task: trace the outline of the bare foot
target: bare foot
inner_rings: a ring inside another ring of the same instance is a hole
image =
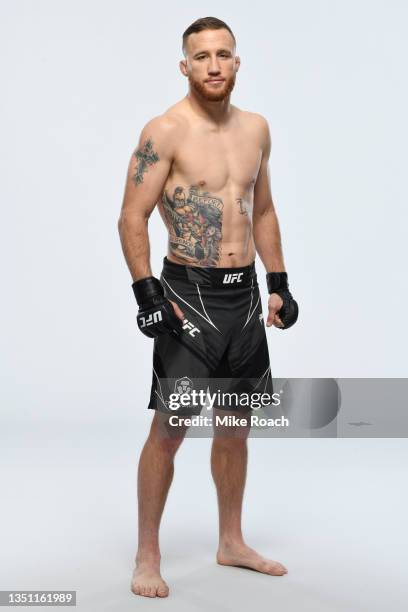
[[[160,563],[156,561],[145,561],[143,562],[136,562],[136,567],[133,573],[131,585],[131,590],[135,595],[139,595],[147,597],[167,597],[169,593],[169,588],[165,581],[162,578],[160,572]]]
[[[222,565],[226,565],[237,566],[254,570],[263,573],[276,576],[281,576],[287,573],[288,569],[280,563],[266,558],[257,553],[255,550],[244,544],[231,544],[227,545],[220,545],[217,554],[217,562]]]

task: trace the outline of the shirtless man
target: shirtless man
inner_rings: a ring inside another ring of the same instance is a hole
[[[254,262],[257,251],[266,269],[269,294],[267,325],[285,329],[296,323],[298,307],[289,291],[282,253],[279,226],[271,195],[268,172],[268,162],[271,146],[267,121],[259,114],[243,111],[229,103],[241,59],[235,55],[235,38],[228,25],[211,16],[195,21],[183,34],[183,54],[180,69],[189,82],[188,94],[163,114],[150,120],[142,131],[138,146],[130,160],[119,226],[123,252],[133,280],[132,287],[139,305],[138,324],[142,332],[154,339],[152,387],[149,408],[155,410],[150,432],[140,457],[138,476],[138,548],[131,588],[136,595],[167,597],[169,590],[160,573],[159,525],[174,471],[173,459],[184,436],[163,436],[162,419],[170,415],[167,397],[171,389],[169,379],[185,390],[196,378],[231,377],[236,382],[254,380],[271,390],[269,356]],[[218,564],[248,567],[266,574],[280,576],[288,572],[281,563],[263,557],[245,543],[241,528],[241,515],[247,460],[247,429],[244,435],[214,436],[211,455],[211,469],[217,491],[219,514],[219,546],[216,557]],[[148,219],[157,204],[168,231],[168,249],[160,279],[153,277],[149,256]]]

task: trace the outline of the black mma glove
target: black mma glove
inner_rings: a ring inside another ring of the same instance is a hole
[[[271,272],[266,274],[266,278],[269,294],[276,293],[282,298],[283,304],[281,308],[277,313],[284,326],[278,329],[287,329],[296,323],[299,311],[297,302],[294,299],[288,288],[288,277],[286,272]]]
[[[154,338],[160,335],[170,333],[180,334],[182,327],[182,322],[176,315],[172,305],[169,300],[165,297],[163,287],[159,280],[154,277],[149,277],[133,282],[132,286],[139,308],[137,316],[137,321],[139,328],[146,336]]]

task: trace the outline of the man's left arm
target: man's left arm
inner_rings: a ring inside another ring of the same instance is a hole
[[[282,329],[288,328],[296,322],[298,315],[298,306],[289,290],[287,275],[284,264],[279,224],[272,198],[270,182],[269,168],[268,164],[271,150],[271,138],[267,121],[262,118],[261,137],[262,157],[260,167],[254,189],[253,224],[253,234],[255,247],[265,267],[267,274],[267,283],[269,293],[267,327],[274,325]]]

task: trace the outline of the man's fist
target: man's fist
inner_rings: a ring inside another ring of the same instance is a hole
[[[268,290],[270,296],[268,302],[268,317],[266,325],[269,326],[273,324],[280,329],[286,329],[292,326],[297,320],[299,311],[297,302],[294,299],[288,288],[288,280],[286,272],[271,272],[266,275]]]
[[[148,277],[132,283],[133,291],[139,306],[139,310],[137,316],[137,321],[139,328],[146,336],[154,338],[160,335],[170,333],[174,333],[178,335],[182,329],[182,322],[183,314],[175,303],[175,307],[165,296],[163,287],[158,279],[154,277]]]

